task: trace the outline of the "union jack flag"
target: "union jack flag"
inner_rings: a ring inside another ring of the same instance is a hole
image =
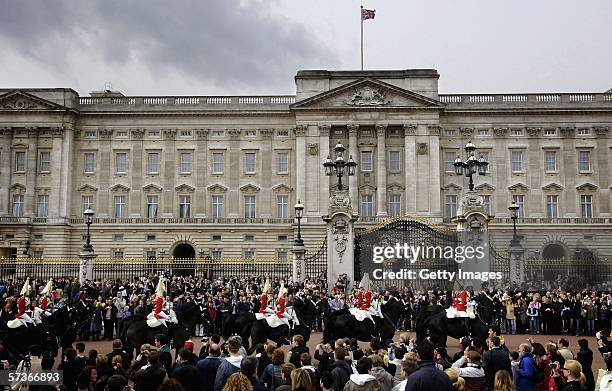
[[[375,17],[375,10],[362,9],[362,14],[361,12],[362,20],[374,19]]]

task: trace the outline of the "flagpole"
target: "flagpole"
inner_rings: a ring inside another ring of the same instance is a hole
[[[360,11],[361,29],[361,70],[362,72],[364,68],[363,65],[363,5],[360,6]]]

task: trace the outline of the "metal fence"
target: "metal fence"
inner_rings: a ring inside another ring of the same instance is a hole
[[[598,258],[594,257],[584,258],[575,258],[571,257],[556,259],[545,259],[529,257],[525,263],[525,278],[530,281],[535,281],[546,282],[568,280],[584,286],[602,283],[610,283],[612,280],[612,260],[605,258]]]
[[[327,246],[327,238],[326,236],[320,247],[316,250],[311,253],[306,253],[304,261],[305,261],[305,273],[306,277],[311,278],[323,277],[326,281],[326,274],[328,269]]]

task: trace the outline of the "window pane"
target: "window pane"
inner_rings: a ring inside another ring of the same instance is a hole
[[[586,218],[590,218],[593,217],[592,195],[582,195],[580,196],[581,204],[581,211],[582,217]]]
[[[82,196],[82,212],[83,212],[88,209],[93,209],[93,196],[89,195],[85,196]]]
[[[446,195],[445,200],[446,200],[445,207],[446,217],[449,218],[455,217],[457,214],[457,195]]]
[[[519,208],[517,212],[517,217],[520,218],[524,218],[525,216],[524,203],[524,195],[513,195],[512,197],[514,202],[519,205]]]
[[[373,195],[362,195],[361,200],[361,215],[366,217],[375,215],[374,214],[373,205]]]
[[[181,153],[180,156],[180,173],[191,173],[192,157],[191,153]]]
[[[95,157],[94,153],[85,153],[84,156],[84,172],[87,173],[91,173],[95,172]]]
[[[277,156],[277,173],[288,173],[288,153],[279,153]]]
[[[401,166],[400,157],[401,155],[399,151],[390,151],[389,154],[389,170],[392,171],[397,172],[401,170]]]
[[[285,219],[288,218],[288,196],[286,195],[278,195],[277,198],[277,217]]]
[[[590,163],[590,151],[580,151],[579,154],[579,170],[582,171],[589,171],[591,170]]]
[[[511,156],[511,166],[512,172],[522,172],[523,170],[523,155],[522,151],[512,151]]]
[[[25,152],[16,152],[15,157],[15,171],[20,172],[26,171],[25,170]]]
[[[219,195],[213,195],[212,198],[212,217],[215,218],[219,218],[223,217],[223,196]]]
[[[37,217],[47,217],[48,215],[48,195],[40,195],[38,196],[37,209]]]
[[[39,168],[41,172],[46,172],[50,171],[50,152],[41,152],[40,155],[40,166]]]
[[[454,172],[455,170],[453,164],[456,158],[456,152],[445,152],[445,172]]]
[[[390,194],[389,199],[388,212],[390,216],[397,216],[401,214],[401,196],[398,194]]]
[[[491,215],[491,196],[489,195],[482,195],[485,212],[489,215]]]
[[[223,174],[224,170],[224,154],[222,153],[213,153],[213,173],[218,174]]]
[[[114,197],[115,205],[115,218],[124,218],[126,214],[126,196],[116,196]]]
[[[255,218],[255,196],[251,195],[246,195],[248,196],[244,196],[244,206],[245,218]]]
[[[24,204],[23,206],[24,200],[24,196],[22,195],[13,195],[13,206],[12,215],[15,217],[22,217],[24,213]]]
[[[370,151],[362,151],[361,154],[361,170],[364,171],[372,171],[372,152]]]
[[[158,213],[158,196],[156,195],[148,195],[147,198],[147,217],[150,218],[156,218]]]
[[[556,151],[546,151],[545,154],[545,171],[548,172],[553,172],[557,171],[557,158]]]
[[[180,195],[179,198],[179,217],[182,218],[189,218],[190,216],[190,196],[188,195]]]
[[[245,153],[244,160],[244,169],[245,173],[255,173],[256,171],[256,154],[254,153]]]
[[[159,173],[160,169],[159,157],[159,153],[150,153],[148,154],[147,167],[147,171],[150,173]]]
[[[117,153],[116,156],[116,172],[119,173],[126,173],[127,171],[127,154],[125,153]]]
[[[547,198],[547,217],[552,218],[557,218],[558,216],[558,196],[556,195],[547,195],[546,200]]]

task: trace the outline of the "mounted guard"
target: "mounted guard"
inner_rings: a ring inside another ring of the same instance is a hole
[[[53,289],[53,280],[51,277],[48,282],[44,288],[41,292],[41,296],[37,306],[32,307],[32,317],[35,324],[42,324],[43,318],[52,314],[50,306],[51,302],[49,296]]]
[[[29,304],[29,300],[28,297],[31,291],[30,278],[28,277],[21,290],[19,299],[17,301],[17,313],[15,319],[7,321],[7,326],[10,328],[17,328],[23,326],[28,327],[28,324],[32,324],[34,323],[31,317],[26,311]]]
[[[265,315],[274,313],[274,309],[270,308],[269,302],[270,296],[272,296],[273,292],[269,278],[267,278],[262,291],[261,301],[261,305],[259,311],[257,315],[257,319],[264,319]]]
[[[453,293],[452,306],[446,310],[447,318],[466,318],[475,319],[475,301],[468,295],[467,291],[463,290],[458,292]]]
[[[264,288],[264,292],[262,295],[262,305],[259,312],[256,315],[256,319],[259,320],[265,319],[270,327],[275,328],[284,325],[291,327],[289,321],[293,319],[294,325],[300,324],[293,310],[290,315],[286,310],[286,297],[288,292],[282,281],[278,293],[278,299],[273,309],[268,305],[268,292],[271,292],[271,287],[268,280],[265,285]],[[264,301],[266,302],[266,306],[264,308]]]
[[[168,307],[164,309],[164,298],[166,293],[165,284],[165,277],[161,276],[157,285],[156,290],[155,305],[152,313],[147,316],[147,325],[152,328],[157,327],[161,325],[167,327],[166,321],[169,321],[174,324],[178,324],[178,320],[173,310]]]
[[[376,301],[373,307],[372,302],[373,294],[371,290],[372,288],[372,284],[368,273],[364,273],[361,281],[359,287],[357,305],[354,307],[349,309],[349,312],[360,322],[365,320],[367,318],[374,322],[372,316],[383,317],[377,302]]]

